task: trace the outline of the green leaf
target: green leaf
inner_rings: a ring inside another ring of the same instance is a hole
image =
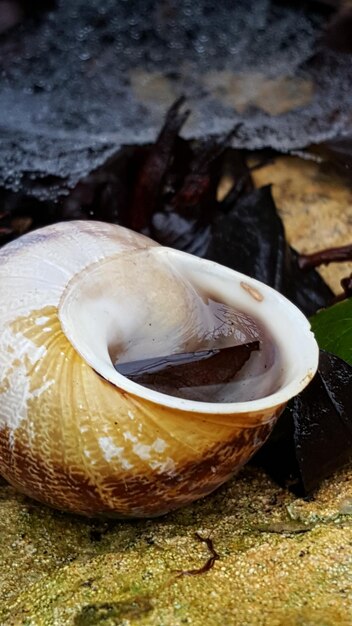
[[[320,348],[330,352],[338,356],[351,365],[352,365],[352,298],[350,298],[319,312],[310,319],[313,330]]]

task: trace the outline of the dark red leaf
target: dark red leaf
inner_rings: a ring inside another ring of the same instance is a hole
[[[117,364],[116,368],[118,372],[137,383],[170,395],[178,395],[181,388],[193,388],[192,399],[197,399],[196,387],[222,384],[233,380],[253,351],[259,350],[259,341],[227,348],[204,350],[196,352],[176,354],[155,358]]]
[[[299,495],[307,495],[317,488],[323,479],[327,477],[347,463],[352,457],[352,367],[334,355],[321,351],[318,373],[308,387],[289,403],[267,443],[252,461],[263,466],[279,483],[287,486]]]

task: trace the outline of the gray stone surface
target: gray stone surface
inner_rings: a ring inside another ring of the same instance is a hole
[[[40,197],[54,197],[100,164],[123,144],[152,141],[156,135],[167,107],[181,94],[185,94],[192,114],[184,130],[185,137],[197,137],[225,132],[241,123],[234,144],[254,149],[271,146],[285,151],[344,132],[350,121],[352,76],[350,56],[331,52],[319,45],[325,18],[318,10],[317,4],[279,3],[268,0],[249,0],[245,2],[220,2],[215,6],[212,0],[198,2],[167,0],[138,2],[107,0],[76,0],[72,2],[57,1],[57,10],[44,15],[40,23],[27,22],[0,39],[0,111],[0,182],[13,189],[24,189]]]

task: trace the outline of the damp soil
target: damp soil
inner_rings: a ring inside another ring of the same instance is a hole
[[[310,626],[339,626],[349,623],[352,610],[350,587],[352,555],[352,474],[348,468],[323,484],[312,501],[299,499],[271,482],[264,473],[247,466],[239,476],[208,498],[159,520],[127,522],[88,520],[55,512],[18,495],[8,486],[0,484],[0,537],[2,548],[0,563],[0,622],[5,626],[24,624],[71,626],[108,626],[126,622],[146,626],[192,623],[196,626],[221,626],[225,623],[237,623],[261,626],[306,624]],[[214,554],[206,544],[195,537],[195,533],[210,541]]]

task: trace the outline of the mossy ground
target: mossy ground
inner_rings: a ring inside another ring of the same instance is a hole
[[[0,542],[2,549],[0,564],[1,625],[52,626],[181,626],[185,624],[196,626],[252,625],[285,626],[331,626],[352,624],[352,470],[347,469],[326,482],[311,501],[300,500],[275,485],[255,467],[246,467],[239,476],[215,494],[189,507],[160,519],[141,521],[89,520],[55,512],[18,495],[5,483],[0,486]],[[195,532],[211,537],[220,557],[208,573],[177,577],[177,571],[201,568],[210,556],[206,545],[196,540]]]

